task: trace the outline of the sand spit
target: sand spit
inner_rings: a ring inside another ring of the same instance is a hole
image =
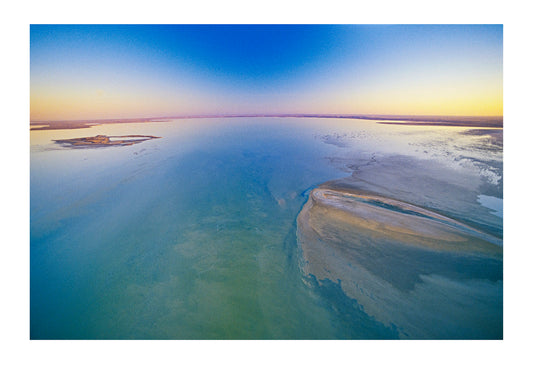
[[[501,240],[434,212],[400,201],[354,190],[336,190],[319,188],[312,191],[298,218],[298,239],[302,252],[304,273],[315,278],[319,284],[327,280],[339,284],[347,296],[356,300],[366,313],[386,325],[397,330],[401,338],[500,338],[502,334],[502,251]]]
[[[88,137],[68,139],[53,140],[57,143],[62,144],[68,147],[77,148],[119,146],[125,146],[137,144],[143,142],[147,140],[159,138],[159,137],[148,135],[134,135],[114,136],[98,135],[93,137]],[[111,138],[118,139],[120,140],[111,140]]]

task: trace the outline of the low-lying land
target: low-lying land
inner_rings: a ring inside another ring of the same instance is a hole
[[[54,140],[56,143],[63,144],[68,147],[96,147],[119,146],[125,146],[137,144],[151,139],[160,138],[155,136],[147,135],[134,135],[114,136],[98,135],[93,137],[89,137],[66,139]],[[113,138],[119,140],[110,140]]]
[[[239,115],[204,115],[139,118],[117,119],[77,120],[45,121],[34,121],[30,122],[30,127],[31,131],[65,129],[74,129],[87,128],[104,124],[162,122],[174,119],[233,118],[249,117],[256,118],[321,118],[374,120],[384,124],[418,125],[425,126],[447,126],[470,127],[478,127],[503,128],[503,117],[476,117],[442,116],[438,117],[426,116],[399,116],[377,115],[354,115],[332,114],[241,114]]]

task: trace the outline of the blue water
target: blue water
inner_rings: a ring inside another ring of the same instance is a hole
[[[491,196],[483,195],[479,195],[478,200],[480,204],[488,208],[497,216],[503,218],[503,199]]]
[[[79,130],[32,131],[30,190],[30,335],[32,339],[350,339],[395,338],[399,335],[394,327],[383,325],[367,314],[356,301],[347,297],[334,281],[321,285],[301,273],[296,228],[296,217],[306,200],[309,189],[326,181],[350,176],[343,159],[368,159],[371,152],[381,147],[385,154],[405,138],[404,130],[391,134],[398,126],[388,126],[370,139],[361,137],[361,131],[370,132],[375,123],[368,121],[241,118],[229,119],[179,120],[161,123],[117,124]],[[74,150],[52,143],[53,139],[100,135],[118,135],[131,133],[163,137],[132,146]],[[334,131],[346,136],[351,146],[324,142],[322,135],[331,135]]]

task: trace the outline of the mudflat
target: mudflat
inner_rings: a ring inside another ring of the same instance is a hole
[[[452,338],[450,330],[460,328],[462,336],[468,338],[498,337],[501,330],[500,314],[502,295],[502,244],[500,239],[438,213],[401,201],[357,190],[335,190],[327,188],[318,188],[313,190],[298,217],[298,239],[302,252],[304,272],[320,285],[330,281],[338,284],[347,296],[355,299],[367,314],[386,325],[397,329],[400,337],[413,338]]]

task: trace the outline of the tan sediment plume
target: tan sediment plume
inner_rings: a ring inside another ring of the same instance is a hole
[[[313,190],[298,217],[298,239],[302,252],[304,274],[315,277],[319,285],[328,280],[339,285],[347,296],[356,300],[366,313],[387,326],[397,328],[401,337],[414,338],[441,338],[464,326],[464,337],[498,337],[498,330],[501,326],[502,292],[502,248],[500,240],[440,214],[400,201],[354,190],[338,190],[319,188]],[[492,326],[494,333],[489,333],[485,330]]]

